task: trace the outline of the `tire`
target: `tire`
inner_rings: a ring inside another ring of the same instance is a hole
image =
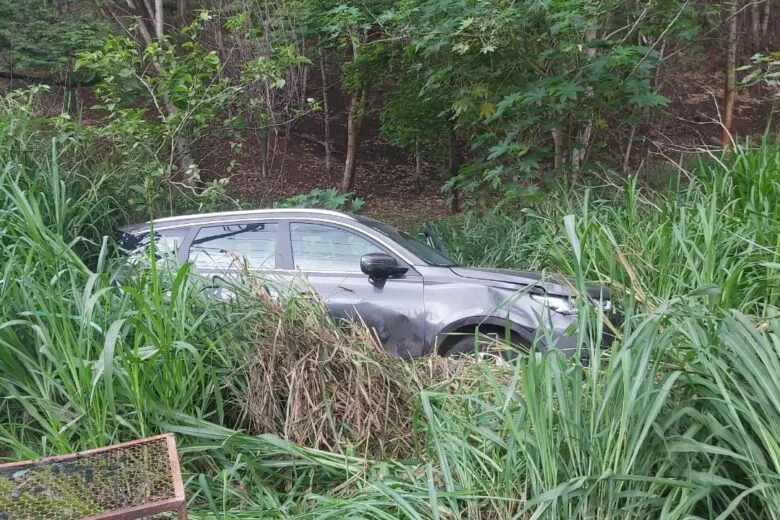
[[[512,350],[527,350],[528,348],[521,339],[519,335],[512,333],[510,337],[511,345],[507,346],[502,337],[500,342],[497,341],[498,338],[493,339],[488,336],[481,334],[477,345],[479,353],[486,354],[498,357],[502,359],[512,359],[516,356],[516,352]],[[461,336],[448,348],[441,355],[444,357],[452,357],[458,355],[470,355],[475,353],[475,334],[467,334]],[[500,345],[501,348],[495,348]]]

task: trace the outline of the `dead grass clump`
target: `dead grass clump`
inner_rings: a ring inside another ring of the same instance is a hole
[[[241,400],[252,433],[273,433],[301,445],[337,452],[349,449],[366,455],[382,453],[394,456],[410,453],[412,437],[411,422],[415,393],[410,372],[399,359],[392,358],[383,350],[370,330],[363,323],[336,324],[321,303],[299,293],[292,293],[276,299],[257,281],[251,281],[250,294],[266,309],[252,326],[254,346],[243,368],[247,385]]]

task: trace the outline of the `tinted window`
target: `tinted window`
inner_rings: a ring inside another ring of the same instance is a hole
[[[275,268],[275,260],[277,223],[252,223],[248,224],[206,227],[201,228],[190,246],[189,260],[201,267],[216,268],[242,267],[241,262],[245,261],[250,268]]]
[[[327,225],[298,223],[292,223],[290,227],[294,265],[299,270],[324,271],[360,272],[360,257],[368,253],[383,252],[380,248],[367,240],[351,232]]]
[[[175,257],[176,252],[187,232],[187,228],[176,228],[178,229],[155,230],[154,235],[149,231],[136,234],[120,231],[117,238],[119,247],[125,251],[136,255],[142,252],[152,243],[152,238],[154,238],[154,244],[157,258],[159,259],[161,252]]]

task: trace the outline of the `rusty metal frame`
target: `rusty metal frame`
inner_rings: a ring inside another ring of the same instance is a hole
[[[187,520],[187,505],[176,446],[174,434],[168,433],[160,435],[64,455],[53,456],[39,459],[0,464],[0,470],[30,467],[46,464],[65,463],[100,454],[112,452],[144,445],[165,442],[167,446],[169,464],[174,493],[174,497],[136,506],[130,506],[83,518],[82,520],[132,520],[166,512],[176,512],[178,520]]]

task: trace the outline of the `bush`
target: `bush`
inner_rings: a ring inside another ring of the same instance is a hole
[[[275,207],[284,208],[319,208],[337,211],[342,211],[352,213],[358,213],[362,208],[365,201],[359,197],[354,197],[354,193],[342,193],[334,188],[326,189],[316,188],[307,193],[295,195],[276,203]]]

